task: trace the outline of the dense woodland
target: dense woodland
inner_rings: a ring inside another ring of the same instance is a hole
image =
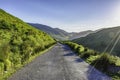
[[[44,32],[32,27],[16,17],[15,17],[1,9],[0,10],[0,80],[3,79],[7,78],[5,77],[11,74],[11,72],[13,72],[22,66],[28,61],[30,57],[35,55],[44,50],[45,49],[46,49],[55,43],[55,40],[50,36]]]

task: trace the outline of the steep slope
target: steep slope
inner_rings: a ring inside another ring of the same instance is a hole
[[[59,40],[67,40],[69,36],[69,33],[63,30],[57,28],[53,28],[45,25],[33,23],[27,23],[39,29],[44,31],[45,32],[49,34],[55,38]]]
[[[41,51],[47,48],[52,45],[55,41],[53,38],[44,32],[37,29],[27,24],[21,20],[15,17],[1,9],[0,10],[0,80],[4,77],[4,78],[6,77],[6,73],[3,72],[6,71],[7,71],[8,75],[11,72],[15,71],[18,68],[26,63],[30,58],[30,57],[35,55]]]
[[[115,27],[113,28],[109,28],[103,29],[95,33],[89,34],[88,36],[81,38],[73,40],[73,42],[75,42],[81,44],[85,46],[99,51],[102,52],[105,50],[107,52],[109,52],[113,54],[114,55],[120,56],[120,48],[119,50],[120,46],[120,41],[119,37],[120,33],[119,34],[120,30],[120,27]],[[111,52],[112,47],[113,49],[112,51]],[[115,45],[114,49],[113,47]],[[108,45],[108,49],[107,47]]]
[[[57,32],[61,32],[60,33],[63,37],[64,35],[69,37],[69,32],[67,32],[63,30],[58,28],[54,28]]]

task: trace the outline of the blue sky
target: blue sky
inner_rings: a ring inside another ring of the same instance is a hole
[[[69,32],[78,32],[88,30],[94,30],[102,28],[116,26],[120,26],[120,6],[120,0],[0,0],[0,8],[1,8],[10,13],[18,17],[26,22],[38,23],[51,26],[52,27],[57,27],[65,30]]]

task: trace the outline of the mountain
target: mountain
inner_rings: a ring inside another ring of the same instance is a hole
[[[77,39],[78,38],[87,36],[89,34],[93,33],[95,31],[89,30],[85,31],[84,31],[77,33],[72,32],[74,33],[70,33],[71,37],[70,36],[70,40]]]
[[[9,74],[9,75],[21,66],[25,64],[29,59],[33,59],[31,57],[36,55],[37,54],[41,51],[42,51],[50,46],[55,43],[55,41],[51,36],[46,33],[31,26],[27,24],[18,18],[8,13],[1,9],[0,10],[0,73],[2,73],[0,80],[4,80],[2,79],[3,77],[5,78],[5,75],[8,76],[7,74]],[[5,72],[3,71],[7,71],[7,73]],[[3,74],[4,76],[2,76]]]
[[[27,23],[30,24],[32,26],[33,26],[49,34],[56,39],[61,40],[69,40],[70,38],[70,40],[78,38],[83,37],[93,32],[95,31],[87,30],[89,31],[78,32],[80,33],[76,32],[70,32],[72,33],[68,32],[67,32],[61,29],[57,28],[53,28],[49,26],[35,23]]]
[[[69,37],[69,33],[63,30],[58,28],[54,28],[57,32],[61,32],[60,33],[63,37],[64,35]]]
[[[120,26],[117,27],[109,28],[102,29],[94,33],[92,33],[88,35],[85,37],[80,38],[72,40],[74,41],[72,42],[75,42],[83,45],[92,49],[102,52],[104,51],[110,53],[114,55],[120,56],[120,48],[119,50],[120,46]]]
[[[37,28],[49,34],[56,39],[61,40],[67,40],[69,36],[69,33],[61,29],[57,28],[53,28],[49,26],[35,23],[28,23],[28,24]]]

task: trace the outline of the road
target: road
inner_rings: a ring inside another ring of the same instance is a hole
[[[110,78],[104,74],[93,68],[88,64],[81,59],[77,56],[76,56],[74,52],[72,52],[68,46],[60,44],[56,44],[53,48],[44,54],[38,57],[30,63],[21,69],[9,78],[8,80],[111,80],[111,78]]]

